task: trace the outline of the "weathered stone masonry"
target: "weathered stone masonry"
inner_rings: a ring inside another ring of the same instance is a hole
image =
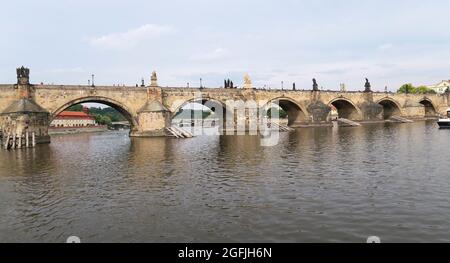
[[[395,116],[399,116],[411,119],[422,119],[428,117],[435,117],[440,114],[444,114],[449,106],[449,94],[440,95],[434,94],[420,95],[372,92],[366,88],[366,92],[344,92],[309,90],[264,90],[251,88],[251,83],[247,78],[244,89],[202,88],[165,88],[158,86],[155,72],[152,76],[151,86],[146,87],[87,86],[77,85],[35,85],[29,83],[29,70],[21,67],[17,71],[18,79],[17,84],[9,85],[0,85],[0,122],[2,134],[14,133],[21,134],[27,131],[36,133],[38,143],[50,142],[47,130],[52,119],[69,106],[80,103],[91,102],[103,103],[119,110],[130,122],[132,127],[130,136],[139,136],[146,137],[166,135],[165,127],[170,126],[171,120],[175,113],[186,103],[196,101],[216,105],[226,113],[228,100],[256,101],[261,110],[275,101],[288,112],[290,126],[298,127],[330,124],[330,117],[331,105],[337,109],[340,117],[360,122],[379,121]],[[229,122],[234,120],[223,120]]]

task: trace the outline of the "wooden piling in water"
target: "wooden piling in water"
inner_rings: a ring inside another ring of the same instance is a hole
[[[12,147],[10,148],[15,148],[16,140],[16,136],[17,135],[13,134],[12,139]]]
[[[29,146],[29,135],[28,130],[25,134],[25,138],[26,148],[30,147]]]
[[[5,138],[7,138],[4,144],[4,147],[7,151],[9,143],[10,139],[10,134],[8,133],[7,137]]]
[[[35,147],[37,143],[36,138],[36,133],[34,132],[31,133],[27,131],[23,134],[13,134],[9,133],[4,136],[3,138],[4,140],[0,146],[0,148],[2,147],[7,150],[10,149],[19,149],[24,148]],[[31,140],[30,138],[31,135]]]

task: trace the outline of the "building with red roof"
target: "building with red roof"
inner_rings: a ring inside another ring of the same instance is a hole
[[[81,112],[69,111],[64,111],[62,112],[57,116],[55,118],[52,122],[50,126],[51,127],[65,127],[69,128],[78,127],[88,127],[97,126],[97,124],[94,117],[93,116],[89,114],[89,111],[87,107],[83,107],[83,111]]]

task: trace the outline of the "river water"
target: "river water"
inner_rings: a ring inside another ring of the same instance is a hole
[[[167,138],[129,138],[126,132],[53,136],[51,145],[40,145],[34,149],[0,151],[0,242],[65,242],[66,238],[73,235],[79,236],[83,242],[365,242],[368,236],[378,236],[385,242],[450,242],[450,131],[438,129],[434,122],[418,122],[411,124],[379,124],[353,128],[321,128],[301,129],[281,135],[279,144],[273,147],[261,147],[258,136],[225,136],[219,137],[201,136],[191,139],[180,140]]]

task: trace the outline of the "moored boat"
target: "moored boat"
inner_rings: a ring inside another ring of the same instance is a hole
[[[448,109],[447,112],[447,118],[445,119],[439,119],[439,121],[437,122],[441,130],[442,129],[450,129],[450,109]]]

